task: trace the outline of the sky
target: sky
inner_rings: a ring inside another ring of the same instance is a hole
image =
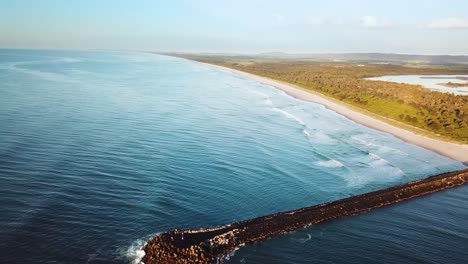
[[[468,1],[464,0],[321,0],[238,0],[234,1],[210,0],[14,0],[0,0],[0,47],[9,48],[84,49],[111,49],[180,52],[214,52],[247,53],[276,52],[303,53],[380,52],[388,53],[468,55]]]

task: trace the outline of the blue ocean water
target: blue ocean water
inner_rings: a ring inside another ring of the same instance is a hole
[[[462,164],[355,123],[317,104],[303,102],[253,80],[206,65],[181,59],[151,54],[78,51],[15,50],[2,49],[0,56],[0,263],[138,263],[144,241],[157,233],[169,230],[219,225],[281,211],[295,209],[387,187],[444,172],[465,168]],[[462,187],[395,206],[313,227],[240,249],[230,258],[229,263],[465,263],[468,253],[468,188]]]

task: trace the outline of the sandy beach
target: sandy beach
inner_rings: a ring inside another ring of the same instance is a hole
[[[311,92],[305,90],[292,84],[285,83],[264,77],[221,66],[217,65],[207,64],[217,68],[248,77],[261,83],[269,85],[281,90],[290,95],[301,100],[317,103],[344,116],[353,121],[371,128],[391,134],[400,139],[408,143],[422,147],[452,159],[463,162],[468,167],[468,145],[464,144],[458,144],[435,139],[420,135],[377,119],[363,113],[355,110],[343,104],[338,103],[329,99],[324,96]]]

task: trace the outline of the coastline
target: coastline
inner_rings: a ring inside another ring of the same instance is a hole
[[[417,134],[408,130],[395,126],[354,109],[342,103],[335,102],[331,99],[327,98],[323,95],[303,89],[293,84],[286,83],[268,78],[226,67],[218,65],[196,61],[216,68],[247,77],[261,83],[272,86],[298,99],[309,102],[317,103],[323,105],[327,108],[355,122],[370,128],[390,134],[406,142],[432,151],[451,159],[459,161],[468,166],[468,145],[464,144],[458,144],[446,141],[439,140]]]

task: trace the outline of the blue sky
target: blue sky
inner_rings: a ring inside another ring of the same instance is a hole
[[[19,48],[117,49],[198,52],[227,52],[250,53],[276,51],[301,53],[342,52],[384,52],[430,54],[468,54],[468,0],[425,1],[411,0],[374,1],[368,0],[329,0],[325,1],[301,0],[238,0],[234,1],[196,0],[62,0],[0,0],[0,47]]]

